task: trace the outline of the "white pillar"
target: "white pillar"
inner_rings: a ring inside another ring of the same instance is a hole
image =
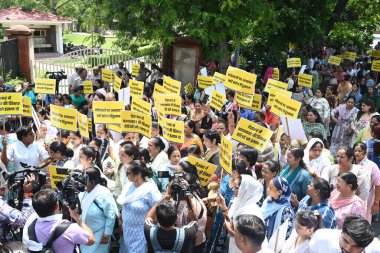
[[[63,54],[63,43],[62,28],[62,24],[57,24],[55,28],[56,32],[56,51],[59,53]]]

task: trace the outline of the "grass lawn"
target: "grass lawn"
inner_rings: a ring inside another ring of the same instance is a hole
[[[72,43],[77,46],[82,45],[84,45],[88,47],[91,47],[91,40],[83,41],[88,37],[90,37],[90,35],[84,34],[63,34],[63,37],[64,43]],[[106,38],[106,40],[105,44],[102,45],[101,48],[108,49],[113,49],[117,50],[117,47],[114,45],[113,44],[116,40],[116,38]]]

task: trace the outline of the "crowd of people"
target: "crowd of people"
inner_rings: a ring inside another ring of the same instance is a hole
[[[158,121],[153,94],[156,85],[163,85],[164,70],[153,63],[151,71],[142,62],[137,76],[133,76],[121,60],[113,72],[122,80],[121,89],[128,87],[130,79],[144,82],[143,100],[152,105],[152,120],[151,136],[111,130],[109,125],[93,124],[89,139],[82,136],[79,131],[70,131],[52,126],[50,119],[50,105],[75,109],[93,119],[92,101],[118,101],[121,96],[113,90],[112,83],[102,81],[102,66],[94,66],[90,74],[82,65],[76,65],[76,73],[68,78],[69,94],[38,96],[30,84],[24,83],[20,91],[26,98],[30,96],[37,118],[2,116],[0,124],[1,177],[0,200],[0,237],[4,252],[28,252],[51,248],[55,252],[154,252],[280,252],[284,253],[321,252],[380,252],[380,244],[370,224],[379,220],[380,182],[380,94],[377,72],[370,71],[372,58],[363,55],[355,62],[345,61],[336,67],[317,57],[308,58],[306,72],[314,77],[311,88],[298,85],[298,68],[280,69],[280,79],[292,94],[292,99],[301,102],[299,113],[306,139],[290,139],[281,123],[279,115],[274,114],[267,102],[269,94],[263,91],[269,79],[273,79],[274,67],[269,67],[258,75],[255,92],[262,95],[262,109],[256,112],[236,103],[234,90],[225,89],[226,100],[221,111],[210,107],[210,97],[194,83],[194,94],[182,92],[182,116],[166,115],[166,117],[184,122],[184,143],[174,143],[165,139]],[[231,138],[241,117],[274,132],[262,152]],[[83,190],[75,196],[77,204],[67,203],[68,195],[54,186],[50,173],[51,166],[76,170],[77,182],[82,178]],[[198,168],[189,161],[190,155],[217,166],[207,186],[201,184]],[[233,146],[231,174],[220,163],[222,137],[230,140]],[[5,181],[15,177],[21,181],[22,198],[15,204],[15,187]],[[212,76],[219,67],[215,61],[200,66],[200,73]],[[87,80],[92,80],[94,93],[83,95],[83,83]],[[0,78],[0,92],[14,92],[13,88]],[[46,174],[46,182],[40,179],[41,175],[35,170]],[[255,68],[246,70],[255,74]],[[132,110],[127,104],[124,110]]]

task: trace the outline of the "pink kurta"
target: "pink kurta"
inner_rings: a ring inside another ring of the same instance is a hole
[[[334,209],[335,215],[337,222],[337,227],[338,229],[342,229],[345,218],[350,215],[360,215],[365,218],[366,212],[366,207],[364,203],[361,198],[360,198],[356,195],[354,195],[350,197],[346,197],[344,198],[340,197],[340,192],[335,189],[331,194],[329,201]]]
[[[375,188],[376,186],[380,186],[380,171],[377,165],[366,157],[360,162],[362,163],[358,164],[362,166],[362,168],[367,169],[369,173],[371,176],[371,182],[369,194],[367,204],[367,210],[365,219],[366,217],[370,224],[372,219],[371,208],[372,208],[375,197]]]

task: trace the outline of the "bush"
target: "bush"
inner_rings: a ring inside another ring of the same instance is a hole
[[[131,57],[128,56],[128,55],[121,53],[120,54],[104,55],[100,55],[88,56],[90,57],[86,58],[85,63],[86,65],[90,65],[92,67],[97,66],[101,64],[110,65],[115,64],[120,60],[126,60]]]

